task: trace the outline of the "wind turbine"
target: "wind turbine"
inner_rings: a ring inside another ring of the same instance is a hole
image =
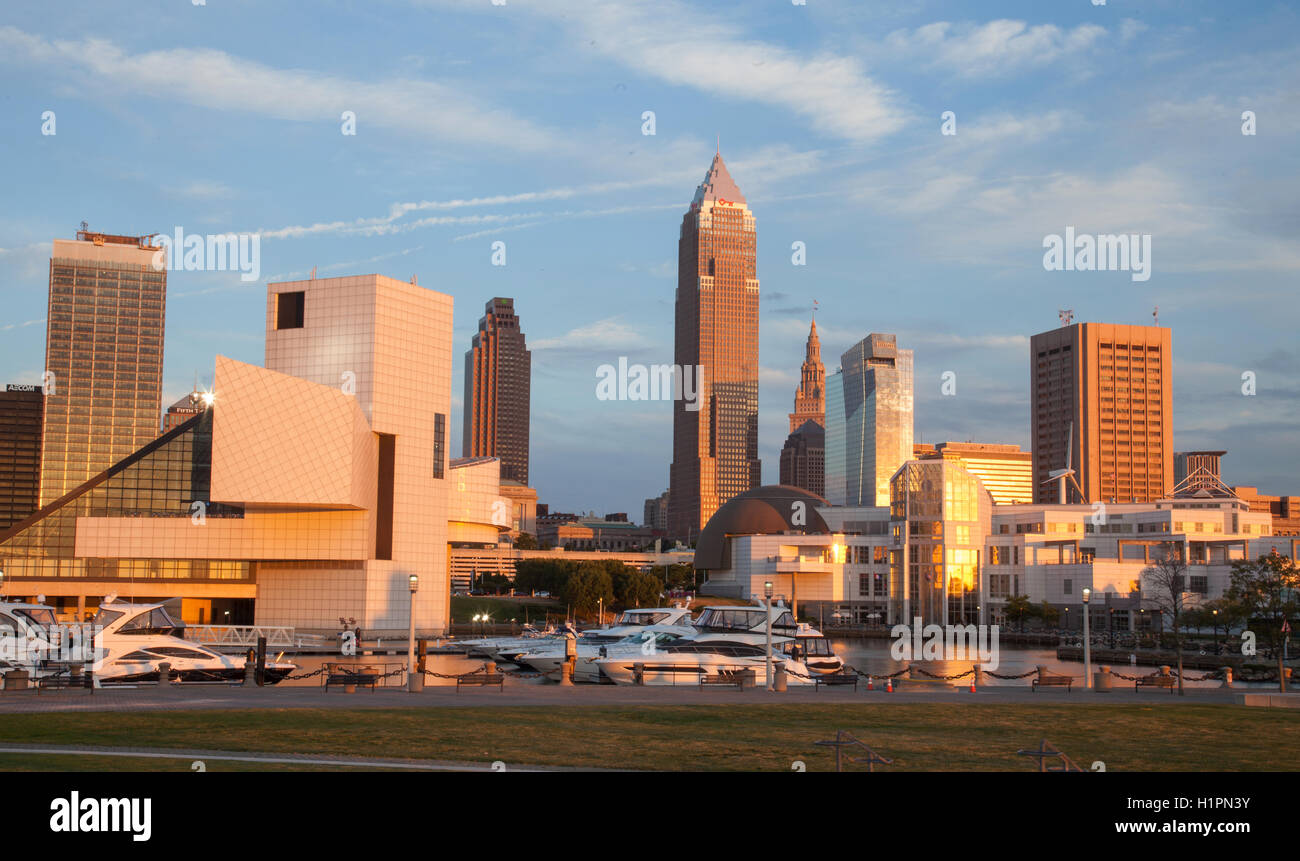
[[[1067,441],[1067,457],[1065,469],[1050,470],[1048,479],[1041,483],[1045,485],[1055,481],[1059,483],[1059,504],[1063,505],[1067,503],[1067,488],[1066,483],[1067,479],[1073,483],[1081,499],[1086,498],[1075,476],[1075,472],[1072,467],[1072,456],[1073,422],[1069,426]]]

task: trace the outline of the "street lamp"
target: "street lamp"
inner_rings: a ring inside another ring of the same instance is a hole
[[[418,575],[412,574],[408,577],[410,596],[408,618],[409,616],[408,645],[408,692],[421,692],[423,688],[423,675],[415,672],[414,604],[415,596],[418,589]]]
[[[4,574],[3,570],[0,570],[0,600],[3,600]]]
[[[1085,587],[1082,591],[1082,598],[1084,606],[1083,621],[1083,633],[1085,676],[1085,688],[1092,688],[1092,682],[1090,665],[1090,616],[1089,605],[1091,593],[1091,589]]]
[[[1220,643],[1217,636],[1217,618],[1219,611],[1216,607],[1212,610],[1213,618],[1213,638],[1215,641],[1215,653],[1216,655],[1220,654]],[[1225,640],[1226,638],[1226,631],[1225,633]]]
[[[769,692],[774,690],[773,675],[772,632],[771,601],[773,594],[773,581],[765,581],[764,588],[766,619],[766,655],[765,662],[766,688]]]

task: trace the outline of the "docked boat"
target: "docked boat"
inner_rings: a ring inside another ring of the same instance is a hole
[[[712,677],[744,670],[753,670],[757,685],[767,684],[766,644],[768,619],[771,619],[773,664],[782,663],[787,671],[787,683],[791,685],[812,684],[816,676],[836,672],[843,666],[822,634],[810,626],[798,624],[786,606],[776,604],[766,610],[761,606],[707,606],[696,623],[697,634],[670,642],[650,654],[609,656],[595,661],[602,675],[616,684],[635,684],[639,669],[643,685],[671,685],[698,684],[702,677]]]
[[[97,683],[106,684],[159,681],[161,663],[170,663],[170,679],[186,683],[211,682],[241,682],[244,678],[247,658],[220,654],[183,638],[183,623],[174,620],[167,611],[164,603],[137,604],[119,601],[111,597],[101,604],[93,623],[99,628],[95,638],[96,656],[92,669]],[[274,685],[297,668],[294,663],[269,659],[265,665],[264,683]]]
[[[697,629],[688,625],[650,625],[616,642],[602,644],[578,642],[576,646],[576,657],[572,681],[595,683],[604,681],[597,661],[607,657],[631,657],[653,655],[670,644],[694,635]],[[558,681],[566,655],[565,644],[561,643],[509,657],[510,662],[533,669]]]
[[[593,646],[612,644],[652,627],[691,626],[690,610],[684,607],[665,608],[639,608],[624,610],[608,625],[579,633],[569,625],[558,631],[542,637],[496,638],[476,644],[472,640],[462,643],[470,646],[469,654],[486,656],[500,662],[515,663],[515,657],[526,652],[563,648],[563,641],[572,635],[580,645]]]
[[[0,603],[0,673],[16,670],[26,671],[34,679],[57,672],[70,661],[88,659],[94,643],[70,635],[72,626],[64,627],[57,622],[53,608],[44,604],[7,601]]]

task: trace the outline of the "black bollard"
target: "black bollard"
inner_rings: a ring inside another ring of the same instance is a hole
[[[416,671],[422,676],[426,672],[427,666],[427,653],[428,643],[426,639],[422,638],[417,641],[417,662]]]

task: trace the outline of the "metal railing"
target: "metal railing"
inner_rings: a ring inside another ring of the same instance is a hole
[[[259,638],[266,637],[267,647],[293,647],[308,639],[308,635],[297,637],[293,626],[194,625],[187,625],[184,629],[184,638],[203,645],[216,646],[239,646],[256,647]]]

